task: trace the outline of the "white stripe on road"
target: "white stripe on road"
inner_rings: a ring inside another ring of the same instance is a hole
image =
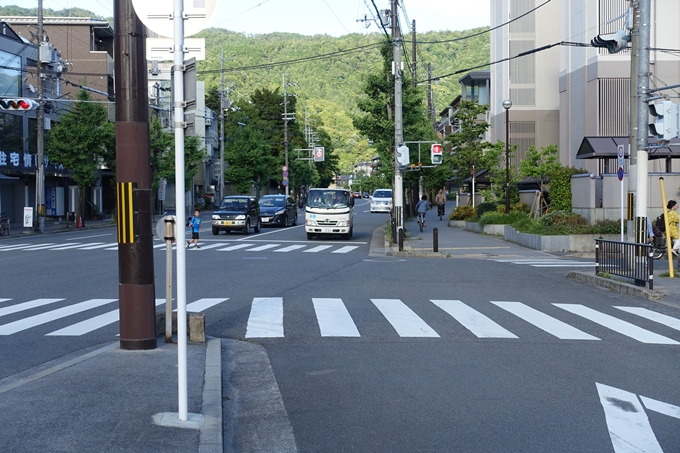
[[[646,409],[652,410],[661,414],[669,416],[675,418],[680,419],[680,407],[671,404],[656,400],[641,395],[639,396]]]
[[[615,306],[614,308],[645,318],[664,325],[671,328],[675,330],[680,330],[680,319],[679,319],[666,315],[643,308],[639,307]]]
[[[280,246],[280,244],[266,244],[254,248],[245,250],[246,251],[248,252],[253,251],[261,251],[276,247]]]
[[[14,305],[6,307],[0,309],[0,317],[30,309],[65,300],[61,298],[59,299],[38,299]]]
[[[230,251],[253,246],[254,244],[241,243],[241,244],[234,245],[224,248],[216,250],[218,251]]]
[[[23,247],[19,249],[26,251],[35,250],[41,250],[53,247],[57,247],[63,244],[53,243],[44,243],[46,244],[42,244],[32,245],[27,247]]]
[[[300,249],[306,247],[306,245],[292,245],[279,249],[273,251],[275,252],[288,252]]]
[[[0,326],[0,335],[9,335],[43,324],[87,310],[111,303],[118,299],[94,299],[54,310],[6,324]]]
[[[201,312],[222,302],[228,300],[228,298],[203,298],[191,303],[186,305],[186,311]]]
[[[45,336],[80,336],[111,324],[115,322],[119,321],[119,310],[117,309],[94,317],[47,334]],[[155,307],[166,303],[165,299],[155,299]]]
[[[360,337],[358,330],[352,318],[341,299],[337,298],[312,298],[312,300],[316,314],[321,334],[324,337]]]
[[[530,265],[533,267],[594,267],[596,263],[591,263],[589,264],[562,264],[558,265],[554,264],[548,264],[538,265],[539,264]]]
[[[82,247],[88,245],[93,245],[102,244],[100,243],[93,243],[91,244],[72,244],[60,247],[53,248],[50,250],[64,250]]]
[[[599,340],[599,338],[592,336],[561,321],[539,311],[522,303],[516,302],[490,301],[495,305],[513,314],[544,331],[563,340]]]
[[[679,343],[671,339],[641,328],[635,325],[606,314],[597,311],[579,304],[562,304],[554,303],[553,305],[594,322],[643,343],[654,344],[661,344],[678,345]]]
[[[304,251],[303,253],[315,253],[320,251],[325,250],[332,247],[333,246],[327,245],[323,245],[321,246],[317,246],[310,249]]]
[[[401,337],[440,337],[437,333],[399,299],[370,299],[373,303],[382,313]]]
[[[103,248],[107,247],[116,246],[117,248],[117,243],[110,243],[108,244],[98,245],[94,245],[86,247],[83,247],[77,250],[91,250]]]
[[[499,325],[483,314],[475,310],[458,300],[430,300],[436,305],[453,317],[466,328],[479,338],[507,338],[516,339],[518,337]]]
[[[357,246],[344,246],[346,247],[342,247],[330,253],[347,253],[359,247]]]
[[[224,244],[225,243],[208,244],[208,245],[199,242],[199,250],[206,250],[223,246]]]
[[[13,299],[10,299],[0,298],[0,303],[11,300]]]
[[[273,298],[254,298],[252,304],[251,310],[246,330],[245,338],[269,338],[284,337],[283,320],[283,298],[279,297]]]
[[[650,425],[648,418],[641,404],[635,394],[616,388],[596,383],[601,405],[604,409],[605,417],[609,433],[615,453],[630,453],[634,452],[647,453],[663,453],[661,448]]]
[[[0,246],[0,251],[11,250],[19,247],[23,247],[28,245],[30,244],[14,244],[12,245],[8,245]]]

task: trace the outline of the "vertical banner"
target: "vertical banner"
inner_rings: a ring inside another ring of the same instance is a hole
[[[29,228],[33,226],[33,208],[31,207],[24,207],[23,223],[23,227],[25,227]]]

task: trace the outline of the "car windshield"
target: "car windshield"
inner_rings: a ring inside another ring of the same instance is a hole
[[[247,211],[247,199],[224,199],[220,206],[220,210],[231,211]]]
[[[348,198],[349,194],[348,192],[333,190],[310,190],[308,197],[307,205],[312,208],[340,208],[349,206]]]
[[[284,207],[285,205],[285,197],[264,197],[260,199],[259,204],[262,207]]]
[[[376,198],[390,198],[393,196],[392,195],[391,191],[385,190],[378,190],[374,192],[373,197]]]

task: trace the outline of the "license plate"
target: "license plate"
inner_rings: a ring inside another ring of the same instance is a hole
[[[268,223],[270,220],[270,218],[264,217],[260,219],[262,220],[261,221],[264,223]]]
[[[331,228],[323,228],[323,232],[326,233],[330,233],[334,230]]]
[[[233,222],[231,221],[222,221],[221,224],[227,226],[232,225]]]

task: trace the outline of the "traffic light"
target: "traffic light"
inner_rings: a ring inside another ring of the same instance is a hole
[[[404,145],[397,147],[397,160],[401,166],[407,166],[409,165],[410,157],[409,150],[408,146]]]
[[[626,49],[630,40],[630,35],[624,30],[619,30],[615,32],[616,33],[599,35],[590,41],[594,47],[604,47],[611,53],[616,53],[624,49]]]
[[[38,102],[34,100],[30,99],[0,99],[0,109],[6,110],[23,111],[32,110],[38,107]]]
[[[431,160],[432,164],[437,165],[441,164],[443,162],[442,145],[440,144],[433,144],[431,147]]]
[[[654,122],[649,124],[649,132],[659,141],[665,141],[667,142],[678,136],[678,106],[669,101],[662,101],[649,105],[650,112],[654,117]]]

